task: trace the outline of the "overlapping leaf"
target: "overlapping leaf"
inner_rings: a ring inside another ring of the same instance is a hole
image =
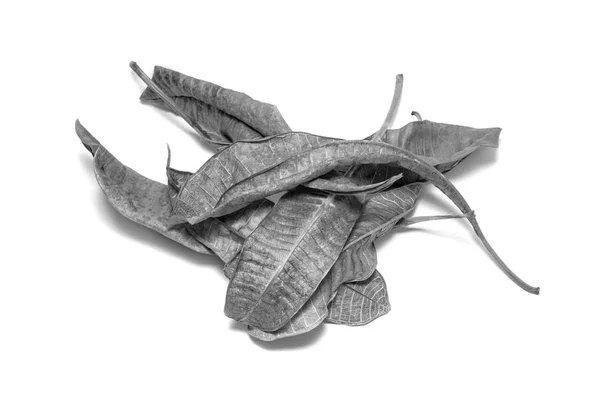
[[[488,147],[497,148],[501,128],[488,128],[480,129],[463,126],[439,123],[428,121],[414,121],[399,129],[393,130],[387,130],[382,139],[385,142],[419,156],[422,160],[435,167],[442,172],[447,172],[463,160],[470,154],[479,148]],[[394,164],[364,165],[355,172],[356,181],[370,183],[384,181],[405,171],[403,178],[397,182],[397,185],[407,184],[420,180],[419,176]]]
[[[390,311],[390,306],[386,284],[382,276],[378,271],[375,271],[367,280],[349,283],[341,286],[337,294],[329,306],[329,313],[325,322],[356,326],[366,324]]]
[[[417,183],[374,195],[368,196],[363,206],[361,215],[354,225],[342,252],[329,272],[310,299],[291,319],[288,323],[276,331],[272,332],[264,332],[254,327],[249,327],[249,334],[262,340],[274,340],[307,332],[317,327],[328,316],[328,305],[343,289],[347,282],[364,281],[374,274],[377,262],[376,251],[373,243],[375,239],[392,229],[397,221],[413,209],[420,190],[420,184]]]
[[[355,164],[394,164],[418,174],[424,179],[432,183],[448,196],[466,213],[470,210],[461,195],[447,179],[437,170],[405,150],[386,144],[361,141],[343,141],[302,133],[294,132],[254,142],[237,142],[211,158],[195,173],[189,178],[177,196],[174,207],[174,212],[192,224],[210,217],[223,215],[238,209],[251,202],[282,191],[290,189],[340,167]]]
[[[292,131],[289,127],[275,106],[255,100],[243,93],[224,88],[209,82],[194,78],[166,68],[157,66],[154,70],[152,79],[175,103],[177,107],[209,132],[209,139],[230,143],[242,140],[251,140]],[[140,101],[171,111],[170,109],[151,88],[147,88],[140,97]]]
[[[281,328],[306,303],[335,262],[360,214],[360,204],[351,197],[344,197],[313,192],[306,190],[295,190],[284,195],[246,241],[228,288],[225,309],[225,314],[232,318],[265,331],[271,331]]]

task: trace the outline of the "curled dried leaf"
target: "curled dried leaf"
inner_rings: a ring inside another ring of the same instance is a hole
[[[94,169],[98,183],[110,204],[122,215],[135,222],[151,229],[191,249],[204,254],[213,254],[211,250],[198,241],[189,233],[184,224],[173,225],[169,191],[167,186],[144,177],[121,163],[92,136],[89,131],[76,120],[76,132],[84,145],[94,157]]]
[[[221,87],[215,84],[188,76],[183,74],[160,66],[155,66],[152,80],[173,100],[177,107],[194,121],[205,128],[218,140],[231,143],[241,140],[251,140],[292,131],[289,127],[275,106],[255,100],[243,93]],[[171,110],[154,90],[147,88],[141,95],[140,100],[144,103],[153,105],[170,111]]]

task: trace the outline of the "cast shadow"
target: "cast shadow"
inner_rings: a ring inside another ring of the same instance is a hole
[[[474,173],[480,173],[495,164],[498,159],[498,148],[482,147],[473,152],[450,171],[445,174],[450,180],[463,179]]]

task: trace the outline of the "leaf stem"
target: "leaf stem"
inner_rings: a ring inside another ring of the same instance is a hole
[[[453,219],[468,218],[468,214],[452,214],[448,215],[425,216],[410,218],[406,218],[401,221],[396,225],[395,229],[409,226],[414,224],[431,221],[438,220]]]
[[[181,110],[178,107],[169,96],[165,94],[163,90],[138,66],[136,62],[132,61],[129,65],[132,70],[137,74],[139,78],[151,88],[171,109],[175,113],[185,120],[199,135],[203,139],[216,151],[219,149],[214,145],[223,146],[228,146],[230,143],[221,142],[210,139],[209,133],[202,127],[194,121],[186,114]]]
[[[403,74],[396,75],[396,81],[394,93],[392,101],[387,115],[381,127],[377,133],[373,136],[371,140],[376,142],[381,141],[383,136],[391,125],[399,107],[401,99],[403,87]]]
[[[423,121],[423,120],[419,112],[415,111],[413,111],[412,110],[411,115],[416,117],[418,121]]]

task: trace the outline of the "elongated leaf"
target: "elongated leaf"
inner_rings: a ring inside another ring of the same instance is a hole
[[[479,129],[463,126],[439,123],[425,120],[412,122],[397,130],[388,130],[383,140],[387,143],[404,149],[420,157],[431,165],[435,166],[442,172],[446,171],[478,148],[485,147],[497,147],[501,128],[491,128]]]
[[[266,331],[273,331],[284,325],[306,302],[317,288],[339,255],[354,224],[360,214],[360,204],[351,197],[343,197],[302,190],[297,190],[284,195],[246,241],[228,288],[225,309],[226,315],[236,320]]]
[[[332,323],[357,326],[366,324],[390,311],[390,306],[386,284],[382,276],[378,271],[374,271],[374,273],[366,280],[359,282],[348,283],[341,286],[336,296],[329,306],[329,313],[325,321]]]
[[[325,143],[340,142],[340,139],[325,138],[304,133],[291,133],[255,141],[239,141],[210,158],[198,171],[191,175],[175,199],[174,212],[185,218],[191,223],[199,222],[207,217],[224,215],[234,211],[249,203],[296,186],[301,182],[290,181],[289,176],[293,170],[286,171],[285,168],[304,168],[293,164],[297,155],[305,153],[309,150],[318,149]],[[260,185],[250,190],[249,197],[241,193],[234,193],[233,202],[225,200],[222,207],[214,208],[225,194],[233,189],[244,190],[246,186],[256,184]],[[312,164],[309,158],[303,164]]]
[[[169,193],[167,185],[153,181],[139,174],[121,163],[108,151],[77,121],[76,126],[76,131],[83,144],[94,155],[94,169],[98,183],[105,194],[110,204],[120,213],[127,218],[158,232],[167,237],[191,249],[204,254],[214,254],[211,250],[198,241],[189,233],[184,224],[174,226],[171,218],[172,212],[169,200]]]
[[[85,147],[94,155],[94,167],[98,182],[111,205],[124,216],[196,251],[206,254],[215,254],[227,264],[240,252],[244,240],[273,207],[269,200],[261,200],[251,204],[233,214],[228,215],[220,220],[211,218],[197,224],[191,225],[187,223],[172,226],[170,201],[182,179],[184,180],[192,174],[168,168],[169,186],[151,180],[139,174],[121,163],[108,151],[77,121],[76,130]]]
[[[257,139],[262,137],[275,135],[292,131],[275,106],[257,101],[246,95],[202,80],[193,78],[169,69],[157,66],[154,70],[152,79],[175,103],[177,107],[206,129],[214,134],[213,138],[228,142]],[[140,97],[140,101],[171,111],[170,109],[151,88],[147,88]]]
[[[357,179],[347,176],[347,174],[340,174],[335,171],[333,171],[322,178],[318,178],[304,184],[303,186],[313,189],[320,190],[328,193],[349,195],[350,194],[367,194],[376,193],[387,189],[402,178],[403,174],[400,173],[380,182],[368,184],[366,183],[362,183]]]
[[[238,209],[251,202],[282,191],[287,190],[325,174],[338,167],[353,164],[395,164],[418,174],[438,187],[447,195],[464,206],[464,201],[456,189],[441,173],[413,155],[399,148],[385,144],[360,141],[343,141],[302,133],[290,133],[254,142],[237,142],[210,159],[195,173],[188,179],[175,200],[174,211],[191,223],[197,223],[209,217],[223,215]]]
[[[389,191],[369,196],[362,209],[361,215],[355,224],[346,243],[345,247],[326,277],[306,304],[293,316],[289,322],[276,331],[268,332],[249,326],[248,330],[250,335],[259,339],[269,341],[296,335],[307,332],[315,328],[324,320],[328,313],[327,305],[338,295],[349,282],[367,280],[375,271],[377,260],[376,251],[373,241],[378,237],[392,229],[397,221],[413,209],[420,190],[420,184],[417,183]]]
[[[260,198],[286,190],[322,175],[340,167],[355,164],[395,164],[418,175],[424,180],[430,182],[450,198],[468,219],[480,241],[503,272],[515,283],[525,290],[533,294],[539,293],[539,289],[526,284],[505,265],[486,239],[468,203],[450,181],[438,170],[407,151],[387,144],[361,141],[337,141],[331,140],[317,148],[311,148],[318,139],[313,135],[298,133],[290,133],[265,139],[258,142],[237,142],[213,157],[196,173],[190,177],[176,199],[173,211],[192,224],[213,216],[223,215],[238,209]],[[270,146],[283,145],[291,138],[296,141],[301,137],[305,137],[309,149],[283,160],[275,155],[267,162],[263,161],[261,166],[247,160],[248,153],[263,151]],[[247,166],[240,157],[246,158]],[[277,164],[271,160],[281,160]]]
[[[433,166],[442,172],[447,172],[463,160],[475,150],[485,147],[497,148],[501,128],[490,128],[478,129],[469,127],[425,121],[414,121],[397,130],[388,130],[381,140],[385,142],[408,151],[418,156],[424,161]],[[387,165],[378,165],[362,166],[355,174],[357,182],[367,182],[371,183],[384,181],[404,171],[404,169],[396,165],[389,164]],[[404,177],[395,185],[401,185],[411,183],[420,180],[419,176],[409,171],[405,171]]]

